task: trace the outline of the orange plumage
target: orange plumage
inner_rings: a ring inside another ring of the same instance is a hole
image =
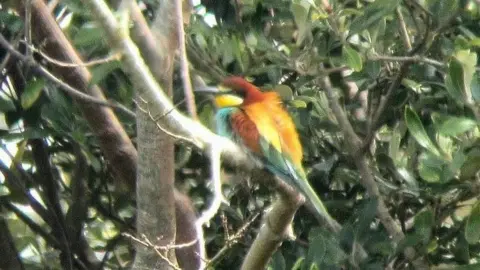
[[[255,86],[240,77],[228,77],[222,84],[233,91],[235,95],[240,96],[243,100],[239,106],[221,105],[216,115],[217,129],[219,134],[230,138],[243,145],[262,160],[266,168],[279,177],[298,189],[309,201],[329,227],[334,230],[338,229],[338,223],[331,217],[321,201],[309,184],[302,165],[303,152],[295,126],[290,116],[283,106],[277,92],[262,92]]]

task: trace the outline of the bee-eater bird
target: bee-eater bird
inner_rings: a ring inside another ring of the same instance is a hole
[[[240,77],[228,77],[222,83],[220,88],[208,87],[199,87],[197,91],[212,92],[215,96],[215,103],[218,109],[215,116],[217,133],[232,140],[240,145],[244,146],[258,158],[268,170],[301,192],[330,229],[336,231],[341,227],[330,215],[320,199],[309,184],[302,164],[303,152],[297,131],[292,119],[283,106],[279,95],[275,92],[262,92],[257,87]]]

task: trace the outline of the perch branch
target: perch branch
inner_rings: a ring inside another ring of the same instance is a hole
[[[186,48],[184,26],[184,20],[183,15],[182,0],[175,0],[175,7],[177,23],[177,31],[180,53],[179,51],[182,79],[183,85],[186,102],[187,106],[190,116],[194,119],[198,118],[196,110],[196,106],[190,76]]]
[[[246,155],[231,141],[223,137],[218,136],[206,128],[198,122],[187,117],[175,109],[173,104],[156,81],[140,55],[138,49],[130,38],[125,29],[121,29],[119,24],[111,11],[104,1],[98,0],[83,0],[94,13],[105,30],[112,45],[123,52],[124,58],[124,65],[125,71],[129,74],[141,95],[150,102],[149,112],[158,125],[173,134],[177,134],[183,138],[189,138],[189,142],[200,149],[205,150],[210,148],[215,144],[221,151],[223,156],[234,163],[245,168],[251,168],[253,164],[248,159]]]

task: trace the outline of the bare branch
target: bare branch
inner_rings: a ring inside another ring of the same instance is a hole
[[[419,55],[407,56],[396,56],[374,55],[369,55],[371,56],[367,56],[368,60],[375,61],[382,61],[403,62],[409,62],[422,63],[429,64],[438,68],[446,68],[445,64],[436,60]]]
[[[228,234],[228,230],[226,230],[226,236],[225,245],[215,254],[213,258],[209,260],[207,266],[213,266],[219,262],[222,258],[225,253],[235,244],[236,244],[241,237],[243,237],[246,231],[251,224],[257,219],[260,214],[261,213],[257,213],[246,222],[233,236],[229,236]]]
[[[46,60],[51,63],[61,67],[78,67],[82,66],[85,67],[89,67],[113,61],[117,61],[121,59],[121,54],[117,53],[115,53],[106,57],[100,59],[96,59],[81,63],[70,63],[63,61],[57,60],[50,56],[46,53],[30,44],[26,44],[32,51],[37,53],[43,57]]]
[[[398,7],[396,8],[396,12],[400,25],[400,30],[401,36],[405,46],[409,51],[410,49],[411,51],[412,47],[409,35],[407,29],[405,21],[400,7]]]
[[[166,247],[160,248],[152,243],[145,235],[142,235],[143,240],[137,238],[129,234],[122,234],[125,236],[133,240],[137,243],[149,248],[152,248],[160,258],[161,258],[166,262],[167,262],[169,266],[176,270],[181,270],[178,265],[174,262],[170,261],[168,257],[162,253],[162,250],[168,253],[169,249],[165,248]]]
[[[196,110],[194,95],[190,78],[187,56],[186,47],[184,27],[184,21],[182,4],[182,0],[175,0],[175,6],[177,25],[177,30],[179,45],[180,53],[180,59],[182,79],[185,97],[187,101],[187,106],[190,116],[194,119],[198,118]]]
[[[131,117],[135,117],[135,113],[130,110],[124,106],[120,104],[116,103],[116,104],[91,96],[80,91],[74,88],[68,84],[64,82],[51,73],[44,67],[39,64],[32,58],[23,55],[14,48],[4,37],[0,32],[0,45],[9,51],[12,56],[26,64],[27,66],[31,67],[40,74],[58,86],[67,93],[80,100],[94,104],[98,105],[103,106],[111,107],[119,110],[123,112]]]
[[[337,95],[331,85],[329,78],[325,76],[319,80],[320,86],[324,89],[328,99],[331,108],[340,127],[343,131],[345,136],[345,140],[349,146],[351,153],[356,153],[360,149],[361,143],[360,139],[355,132],[345,112],[342,108],[338,100]]]

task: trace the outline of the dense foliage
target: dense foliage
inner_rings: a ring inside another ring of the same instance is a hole
[[[480,8],[476,0],[455,0],[281,1],[277,0],[225,1],[204,0],[195,5],[187,31],[187,50],[193,73],[214,84],[227,74],[246,76],[257,85],[280,93],[299,130],[305,153],[304,161],[310,181],[333,215],[344,227],[337,235],[324,231],[304,206],[299,210],[293,224],[295,238],[287,239],[270,261],[270,269],[310,269],[314,263],[320,269],[409,269],[413,267],[403,251],[412,246],[418,259],[437,269],[477,269],[480,265],[480,204],[477,200],[480,189],[480,129],[480,84],[477,52],[480,46]],[[75,253],[74,268],[89,269],[96,267],[115,269],[129,266],[134,254],[131,242],[121,233],[134,231],[135,203],[133,192],[118,185],[98,146],[98,142],[71,98],[28,66],[9,60],[9,53],[0,46],[2,91],[0,96],[2,157],[0,161],[0,205],[1,219],[5,220],[22,262],[27,269],[59,268]],[[275,198],[274,191],[255,182],[255,175],[239,177],[225,174],[224,194],[230,202],[206,229],[207,252],[210,258],[223,248],[229,246],[214,263],[215,269],[237,269],[253,241],[262,222],[259,216]],[[114,52],[101,37],[105,34],[79,0],[66,0],[57,4],[53,10],[74,47],[87,59],[103,58]],[[190,196],[199,211],[210,201],[208,158],[183,144],[176,147],[178,189]],[[134,90],[119,60],[88,66],[94,76],[90,83],[100,85],[108,98],[134,110]],[[0,5],[0,31],[18,50],[26,53],[24,20],[7,3]],[[350,147],[348,131],[341,128],[322,80],[322,76],[329,76],[337,101],[362,143],[355,150]],[[379,199],[387,205],[390,214],[406,236],[398,242],[376,215]],[[212,128],[212,105],[199,96],[197,102],[200,121]],[[61,233],[84,231],[74,250],[66,252]],[[127,132],[135,142],[135,119],[121,112],[117,112]],[[361,179],[366,176],[357,161],[365,159],[376,186],[368,186]],[[150,21],[155,15],[157,1],[142,1],[144,15]],[[176,75],[174,99],[183,110],[183,92],[180,77]],[[33,56],[47,67],[55,64],[34,50]],[[227,242],[228,237],[240,231],[238,243]],[[362,260],[357,247],[362,246],[368,257]],[[381,197],[375,198],[370,192],[372,188],[379,190]]]

